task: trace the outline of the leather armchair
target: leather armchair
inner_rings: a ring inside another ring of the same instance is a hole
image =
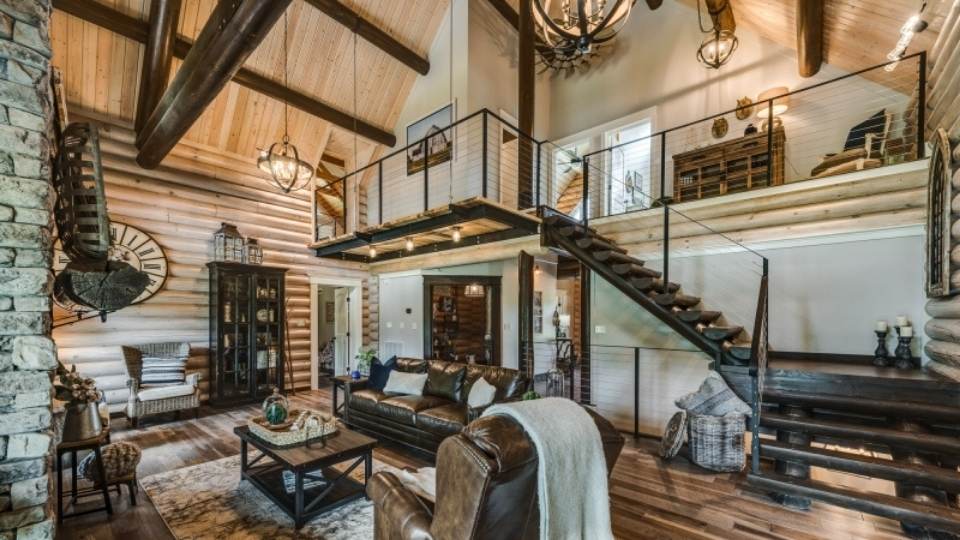
[[[537,474],[538,460],[536,450],[523,429],[514,419],[501,416],[487,416],[470,423],[460,434],[448,438],[440,445],[437,456],[436,504],[422,500],[410,490],[391,472],[379,472],[371,478],[366,491],[375,505],[375,539],[380,540],[490,540],[507,538],[534,539],[539,537],[539,515],[537,497]],[[612,471],[625,440],[608,421],[591,410],[585,409],[591,414],[601,434],[608,474]]]

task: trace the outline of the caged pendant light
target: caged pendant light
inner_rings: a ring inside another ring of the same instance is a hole
[[[297,147],[289,142],[288,125],[288,103],[284,99],[284,133],[282,141],[272,143],[268,149],[261,149],[257,164],[258,168],[269,175],[270,179],[282,192],[287,193],[303,189],[308,185],[314,174],[313,167],[301,159]],[[288,86],[288,70],[287,37],[288,27],[287,14],[284,14],[283,53],[284,77],[284,86]]]
[[[712,69],[718,69],[729,61],[739,44],[739,40],[733,32],[725,29],[721,29],[714,17],[728,7],[729,0],[723,4],[722,8],[714,12],[707,9],[713,22],[713,28],[707,29],[703,25],[700,7],[701,0],[697,0],[698,14],[698,21],[702,32],[706,35],[697,52],[697,59],[706,67]]]
[[[554,49],[583,54],[589,53],[594,45],[603,43],[612,39],[624,25],[636,0],[533,0],[533,14],[538,34],[545,44]]]

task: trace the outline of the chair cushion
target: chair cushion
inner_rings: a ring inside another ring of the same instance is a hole
[[[414,416],[420,411],[450,403],[448,400],[434,396],[425,396],[402,395],[396,396],[388,397],[380,401],[377,406],[377,414],[385,418],[412,426],[415,424]]]
[[[375,390],[382,391],[388,380],[390,373],[394,368],[396,364],[396,355],[382,363],[379,359],[374,359],[370,367],[368,382],[368,388]]]
[[[132,444],[124,441],[105,445],[101,450],[102,459],[105,465],[106,478],[108,483],[134,475],[141,458],[141,449]],[[94,452],[90,452],[78,465],[78,472],[82,478],[95,482],[99,481],[99,466]]]
[[[448,362],[432,361],[429,364],[427,382],[422,394],[426,395],[430,395],[444,398],[453,401],[459,401],[466,372],[466,366],[462,364]]]
[[[142,362],[141,386],[161,386],[180,385],[184,383],[186,375],[186,370],[187,358],[171,357],[153,357],[143,356]]]
[[[467,423],[467,406],[461,403],[451,403],[442,406],[430,408],[417,413],[416,420],[416,424],[420,429],[444,437],[459,434]]]
[[[350,392],[350,401],[349,406],[358,410],[370,413],[376,413],[378,403],[389,396],[380,391],[369,389],[364,389]]]
[[[163,386],[148,388],[142,390],[136,395],[140,401],[152,401],[156,400],[190,395],[194,393],[195,387],[190,384],[182,384],[174,386]]]

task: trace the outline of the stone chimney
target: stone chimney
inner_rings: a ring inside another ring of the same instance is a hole
[[[50,78],[52,56],[49,33],[52,0],[0,0],[0,539],[52,539],[55,531],[51,500],[51,413],[52,395],[51,374],[56,365],[55,347],[50,337],[51,249],[53,192],[51,186],[50,149],[48,132],[52,113]]]

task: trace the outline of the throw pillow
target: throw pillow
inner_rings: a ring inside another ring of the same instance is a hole
[[[844,151],[859,148],[863,148],[865,144],[866,136],[869,133],[883,134],[886,126],[886,109],[882,109],[866,120],[852,127],[849,132],[844,147]],[[879,152],[881,143],[877,140],[870,152]]]
[[[433,361],[429,363],[427,383],[424,389],[424,394],[439,397],[456,402],[460,401],[460,397],[466,373],[466,366],[459,364]]]
[[[370,366],[368,381],[368,388],[378,391],[383,391],[388,379],[396,364],[396,356],[394,356],[382,363],[379,359],[375,359]]]
[[[495,397],[497,388],[489,383],[481,376],[473,385],[468,396],[467,403],[469,408],[479,408],[487,406],[491,404]]]
[[[423,390],[428,376],[426,373],[419,374],[415,373],[407,373],[394,370],[390,372],[386,385],[383,390],[384,393],[392,393],[419,396],[423,394]]]
[[[141,379],[141,386],[163,386],[182,385],[185,381],[187,358],[161,357],[150,357],[144,356],[142,359],[143,365]]]
[[[721,376],[715,372],[711,372],[703,382],[698,390],[676,400],[676,405],[691,414],[701,415],[722,416],[732,412],[748,415],[752,412],[750,406],[740,399],[727,385]]]

